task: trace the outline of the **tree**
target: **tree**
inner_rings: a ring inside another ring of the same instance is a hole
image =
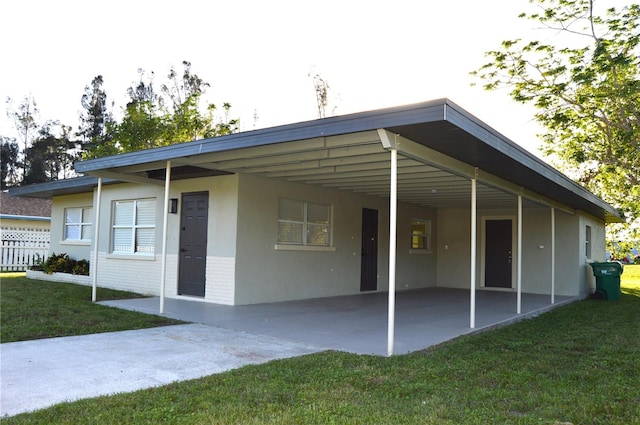
[[[316,99],[318,118],[325,118],[327,115],[327,110],[330,103],[333,103],[337,100],[335,96],[331,96],[331,88],[327,80],[321,77],[321,75],[314,69],[307,75],[312,78]],[[337,106],[335,106],[330,110],[330,115],[336,114]],[[333,97],[333,102],[331,101],[330,97]]]
[[[86,158],[93,158],[117,153],[117,150],[113,147],[111,131],[113,123],[113,119],[112,115],[108,110],[107,94],[103,88],[104,80],[102,75],[98,75],[91,81],[90,85],[85,87],[85,92],[81,98],[81,104],[84,110],[80,115],[80,123],[77,136],[81,137],[80,150],[80,154]]]
[[[513,99],[519,102],[533,105],[538,109],[534,117],[547,130],[542,136],[544,154],[553,158],[557,167],[620,210],[638,226],[640,211],[640,5],[634,4],[617,9],[609,7],[602,16],[597,13],[594,0],[529,0],[539,8],[536,13],[522,13],[520,17],[538,22],[557,33],[553,45],[538,41],[504,40],[499,50],[486,52],[491,61],[471,74],[484,80],[484,89],[508,88]],[[560,47],[555,44],[566,43]]]
[[[0,136],[0,179],[1,189],[4,190],[7,188],[18,184],[18,170],[20,167],[19,156],[20,150],[17,142],[13,138],[9,138],[4,136]]]
[[[202,97],[210,85],[191,72],[191,63],[184,61],[182,76],[172,67],[167,77],[168,82],[160,86],[160,93],[157,93],[153,82],[154,73],[148,75],[139,69],[140,78],[139,82],[127,90],[130,100],[125,108],[123,120],[114,127],[113,140],[121,152],[127,152],[224,135],[237,131],[239,120],[229,118],[230,104],[223,104],[224,116],[216,123],[216,105],[211,103],[202,105]]]
[[[6,102],[7,108],[7,117],[12,120],[17,131],[19,138],[23,145],[23,157],[22,161],[23,169],[23,178],[26,174],[28,149],[37,133],[39,126],[37,122],[37,117],[39,113],[35,100],[30,96],[24,98],[16,110],[13,106],[13,102],[11,98],[7,98]]]
[[[228,119],[231,106],[228,102],[223,104],[224,116],[219,122],[215,122],[216,105],[212,103],[201,105],[202,97],[210,85],[195,74],[191,73],[191,63],[187,61],[182,61],[183,71],[181,77],[172,67],[168,75],[169,84],[163,84],[161,88],[165,99],[165,106],[169,104],[166,110],[166,119],[165,123],[167,132],[166,136],[169,144],[214,137],[234,132],[238,129],[239,119]]]
[[[69,135],[71,132],[71,128],[63,125],[56,121],[48,121],[40,128],[38,136],[27,150],[27,163],[25,168],[26,172],[24,178],[23,184],[28,184],[39,183],[56,180],[67,177],[71,172],[72,165],[74,157],[73,153],[74,143],[69,140]]]

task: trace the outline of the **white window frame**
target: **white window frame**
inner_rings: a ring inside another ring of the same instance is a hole
[[[279,198],[278,213],[278,221],[277,242],[275,246],[275,250],[289,250],[312,251],[335,251],[333,244],[333,227],[334,223],[333,214],[333,205],[305,201],[287,198]],[[280,204],[283,200],[299,204],[303,210],[303,215],[302,220],[292,220],[281,218]],[[301,242],[280,241],[280,225],[286,223],[301,226]],[[327,228],[327,244],[313,244],[308,240],[309,226],[321,226]],[[324,224],[320,223],[310,223],[308,217],[308,211],[311,206],[326,208],[328,217],[328,223]]]
[[[91,235],[92,231],[85,231],[85,228],[89,227],[92,228],[93,224],[93,207],[70,207],[64,209],[64,218],[63,241],[67,243],[89,242],[92,240]],[[80,220],[69,222],[69,211],[80,211]],[[79,227],[79,238],[73,238],[69,237],[69,227]],[[83,238],[84,233],[86,232],[87,236]],[[85,221],[87,219],[90,221]]]
[[[155,233],[157,212],[155,198],[143,198],[140,199],[116,200],[112,202],[111,227],[111,244],[110,255],[139,256],[155,256],[155,247],[156,237]],[[154,233],[153,238],[153,242],[151,246],[151,252],[141,251],[137,251],[136,235],[138,229],[153,229]],[[152,224],[141,224],[136,222],[138,207],[139,202],[152,202],[154,206],[154,219]],[[117,251],[115,248],[114,234],[116,229],[129,229],[131,232],[131,238],[130,249],[126,251],[121,250]],[[118,204],[124,204],[126,203],[133,203],[131,222],[124,224],[115,224],[116,214],[116,208]]]
[[[592,230],[591,226],[587,225],[585,227],[585,256],[587,259],[591,259],[592,255]]]
[[[418,218],[412,218],[410,224],[410,234],[409,245],[410,253],[428,253],[432,252],[431,246],[432,244],[432,220],[428,219]],[[414,229],[414,225],[425,225],[425,233],[417,233]],[[420,239],[423,241],[422,248],[415,242]]]

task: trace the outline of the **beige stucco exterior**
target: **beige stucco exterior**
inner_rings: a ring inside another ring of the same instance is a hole
[[[206,289],[203,301],[222,304],[237,305],[360,293],[362,208],[379,210],[377,291],[388,290],[389,199],[241,174],[220,176],[171,181],[169,197],[181,200],[182,193],[207,192],[209,197],[207,245]],[[162,238],[164,191],[163,186],[124,183],[103,186],[97,268],[98,285],[159,296],[162,271]],[[470,288],[471,225],[469,208],[427,208],[405,203],[398,203],[396,289],[404,290],[428,287]],[[577,296],[591,293],[594,285],[588,261],[605,259],[604,223],[584,213],[571,214],[555,209],[555,294]],[[331,205],[333,222],[331,247],[317,250],[305,248],[288,248],[277,244],[278,201],[281,197]],[[522,292],[551,294],[551,208],[529,202],[522,209]],[[155,253],[151,255],[111,255],[111,213],[114,200],[154,198],[156,202]],[[95,214],[96,202],[95,192],[54,197],[52,217],[52,252],[66,252],[77,258],[92,258],[92,244],[65,243],[62,239],[65,208],[93,205]],[[513,219],[514,235],[513,288],[507,290],[515,291],[517,248],[517,200],[514,196],[514,207],[510,209],[477,209],[477,255],[476,282],[478,290],[484,290],[484,223],[486,219],[503,218]],[[165,297],[178,297],[178,264],[180,212],[168,215],[168,226]],[[411,251],[410,246],[410,221],[416,218],[432,221],[431,251]],[[591,226],[592,257],[585,258],[585,226]]]

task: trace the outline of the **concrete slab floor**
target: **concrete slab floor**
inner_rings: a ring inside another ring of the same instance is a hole
[[[388,313],[388,294],[384,292],[374,292],[354,295],[284,302],[237,306],[216,305],[187,299],[165,299],[165,315],[172,318],[274,337],[290,341],[359,354],[387,355]],[[476,329],[470,329],[470,303],[468,289],[427,288],[396,293],[396,306],[394,355],[420,350],[447,340],[504,322],[528,317],[551,307],[549,295],[522,294],[522,315],[516,315],[516,293],[501,291],[476,291]],[[108,301],[102,304],[154,314],[159,314],[159,297],[139,299]],[[556,296],[556,307],[576,298]]]

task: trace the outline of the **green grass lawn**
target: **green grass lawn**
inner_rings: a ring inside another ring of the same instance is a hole
[[[640,285],[640,265],[628,265],[624,266],[622,275],[621,276],[621,283],[623,284],[636,285]]]
[[[91,302],[91,287],[62,283],[57,283],[27,279],[24,274],[2,273],[0,277],[0,319],[2,326],[0,334],[0,343],[62,336],[79,335],[133,329],[139,329],[181,323],[172,319],[122,310],[96,304]],[[140,297],[138,294],[99,288],[97,294],[99,300]]]
[[[353,424],[640,424],[640,285],[625,282],[620,301],[587,300],[562,307],[541,316],[503,328],[471,336],[464,336],[426,351],[388,358],[332,352],[327,352],[251,366],[199,379],[131,393],[79,401],[5,419],[2,423],[13,424],[41,423],[78,424]],[[636,268],[625,268],[625,279],[632,277]]]

